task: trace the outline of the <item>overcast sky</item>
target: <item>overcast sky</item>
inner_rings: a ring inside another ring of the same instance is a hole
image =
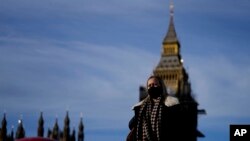
[[[120,141],[125,139],[128,132],[128,123],[133,114],[131,107],[138,101],[139,85],[145,85],[146,81],[159,61],[162,45],[162,41],[166,33],[169,22],[169,0],[70,0],[0,0],[0,111],[0,115],[6,112],[9,132],[12,125],[16,128],[18,119],[22,116],[27,136],[36,136],[37,122],[40,112],[44,113],[46,133],[48,128],[53,128],[55,118],[58,117],[60,129],[62,129],[66,110],[68,110],[71,121],[71,128],[78,128],[81,112],[85,126],[85,141],[105,140]],[[229,141],[229,124],[250,124],[250,93],[250,42],[249,38],[250,28],[250,2],[246,0],[237,1],[233,0],[212,0],[208,1],[192,0],[179,0],[174,2],[174,22],[177,34],[181,44],[181,54],[191,82],[193,93],[199,104],[199,108],[207,110],[207,115],[199,116],[198,129],[207,136],[199,141],[209,141],[214,140]]]

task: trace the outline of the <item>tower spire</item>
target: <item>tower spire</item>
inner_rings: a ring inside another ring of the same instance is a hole
[[[173,0],[170,0],[170,7],[169,5],[170,13],[170,17],[173,17],[174,13],[174,7]]]
[[[2,121],[2,128],[0,128],[1,129],[0,132],[0,141],[6,141],[7,139],[7,125],[6,114],[4,111],[4,115]]]
[[[63,141],[69,141],[70,139],[70,124],[69,113],[70,112],[66,111],[66,116],[64,120],[64,124],[63,137]]]
[[[163,41],[163,44],[169,43],[173,43],[178,42],[177,34],[176,33],[174,23],[174,19],[173,21],[174,15],[174,7],[173,0],[171,0],[170,3],[169,7],[170,13],[170,20],[168,30],[166,35]]]
[[[83,115],[81,112],[80,122],[78,128],[78,141],[84,141],[84,128],[83,119]]]
[[[57,140],[59,140],[60,130],[58,124],[58,119],[56,116],[55,122],[52,133],[52,139]]]
[[[21,117],[18,121],[18,125],[16,133],[16,139],[24,138],[25,136],[25,131],[23,125],[22,118],[22,114]]]
[[[39,137],[43,137],[44,133],[44,126],[43,128],[44,124],[43,113],[43,112],[40,113],[40,117],[38,121],[38,127],[37,134]]]

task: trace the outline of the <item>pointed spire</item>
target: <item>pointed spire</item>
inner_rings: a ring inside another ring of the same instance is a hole
[[[78,132],[78,141],[84,141],[84,130],[83,119],[83,115],[81,112],[81,116],[79,125],[78,129],[79,127]]]
[[[169,5],[170,12],[170,16],[173,17],[174,13],[174,7],[173,0],[170,0],[170,7]]]
[[[47,138],[53,139],[52,138],[52,132],[50,128],[48,128],[47,134]]]
[[[64,126],[63,137],[63,141],[69,141],[70,139],[70,127],[69,123],[70,125],[69,113],[67,110],[66,115],[66,116],[64,120]]]
[[[70,138],[70,141],[76,141],[75,136],[75,128],[73,128],[72,134]]]
[[[40,117],[38,121],[38,125],[37,136],[39,137],[43,137],[44,135],[44,125],[43,112],[41,112],[40,115]]]
[[[7,126],[6,113],[4,113],[4,116],[2,122],[2,127],[5,126]]]
[[[38,121],[39,125],[43,125],[44,124],[43,113],[44,112],[40,112],[40,116]]]
[[[12,125],[11,128],[10,141],[14,141],[14,125]]]
[[[52,133],[52,139],[57,140],[59,139],[59,132],[58,119],[56,118],[55,122]]]
[[[6,141],[7,139],[7,125],[6,114],[5,112],[2,120],[2,128],[0,128],[1,129],[0,132],[0,138],[1,136],[0,140],[2,141]]]
[[[163,44],[169,43],[173,43],[178,42],[177,34],[176,33],[174,23],[174,18],[173,20],[174,16],[174,6],[173,1],[170,1],[170,7],[169,5],[170,13],[170,20],[168,30],[166,35],[163,41]]]
[[[79,125],[79,131],[83,131],[84,129],[83,121],[82,117],[81,117]]]
[[[20,120],[18,120],[18,125],[16,133],[16,139],[24,138],[25,136],[25,131],[23,127],[22,118]],[[22,117],[22,115],[20,116]]]
[[[70,112],[66,111],[66,116],[65,117],[64,124],[68,126],[70,124],[69,113]]]

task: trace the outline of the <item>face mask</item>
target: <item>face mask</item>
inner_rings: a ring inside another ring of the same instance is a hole
[[[150,87],[148,90],[148,94],[149,94],[151,98],[157,98],[161,96],[162,92],[162,88],[160,87]]]

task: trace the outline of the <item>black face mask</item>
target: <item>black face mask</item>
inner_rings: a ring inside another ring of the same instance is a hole
[[[156,98],[160,97],[162,94],[162,88],[160,87],[150,87],[148,90],[148,95],[149,93],[150,97],[155,99]]]

